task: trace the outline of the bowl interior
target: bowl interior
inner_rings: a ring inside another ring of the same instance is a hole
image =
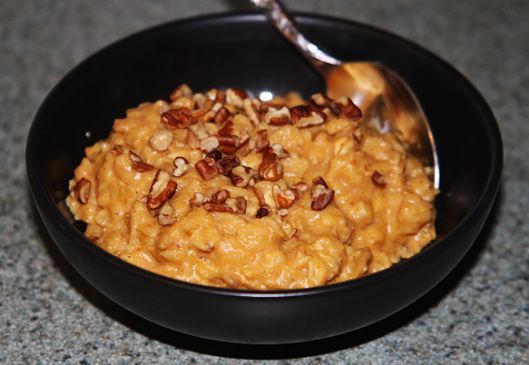
[[[29,160],[28,167],[33,175],[42,182],[52,203],[59,204],[68,194],[67,183],[83,155],[83,148],[107,136],[115,118],[124,116],[126,109],[145,101],[165,99],[174,87],[186,81],[195,91],[234,86],[247,89],[256,94],[264,90],[279,94],[294,90],[305,96],[323,90],[324,83],[298,53],[285,42],[265,20],[263,16],[256,13],[185,21],[166,25],[134,35],[97,53],[71,71],[50,94],[39,111],[30,134]],[[483,109],[483,101],[467,81],[440,59],[404,40],[364,26],[312,16],[299,16],[299,21],[309,37],[337,57],[346,60],[372,60],[384,63],[402,76],[416,93],[431,124],[438,148],[441,175],[440,194],[436,202],[438,241],[455,229],[458,224],[475,209],[491,178],[491,167],[501,161],[501,146],[488,109]]]

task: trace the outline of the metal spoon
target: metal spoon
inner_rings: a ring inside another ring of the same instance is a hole
[[[396,133],[404,145],[408,153],[417,158],[425,165],[433,168],[431,177],[435,188],[439,188],[439,174],[438,159],[432,133],[425,115],[417,99],[405,81],[392,70],[379,63],[369,62],[343,62],[329,55],[307,39],[299,30],[292,19],[279,1],[275,0],[250,0],[255,6],[264,10],[271,21],[280,33],[296,47],[323,77],[326,83],[327,93],[330,97],[349,96],[362,110],[365,117],[383,132],[391,130]]]

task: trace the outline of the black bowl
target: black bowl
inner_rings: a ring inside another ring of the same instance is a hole
[[[306,96],[323,89],[323,83],[310,67],[274,30],[260,14],[246,13],[205,17],[175,22],[141,32],[109,46],[86,60],[69,73],[51,92],[38,111],[28,137],[26,159],[29,181],[39,213],[53,240],[70,263],[82,276],[105,295],[132,312],[160,325],[191,335],[230,342],[265,344],[306,341],[340,334],[366,326],[393,314],[425,294],[450,272],[471,246],[486,221],[499,186],[502,164],[502,142],[493,114],[483,99],[470,83],[449,65],[429,52],[403,39],[383,31],[353,22],[311,15],[300,15],[296,18],[309,37],[339,58],[346,60],[373,60],[382,62],[402,76],[416,93],[430,121],[438,148],[441,178],[441,192],[436,202],[438,238],[421,253],[382,272],[352,281],[312,289],[265,292],[222,289],[191,284],[156,275],[126,263],[99,248],[85,238],[61,203],[67,194],[67,183],[83,154],[83,148],[108,135],[114,118],[123,116],[126,109],[142,102],[165,98],[176,85],[186,81],[196,90],[234,86],[245,88],[257,93],[266,89],[278,94],[296,89]]]

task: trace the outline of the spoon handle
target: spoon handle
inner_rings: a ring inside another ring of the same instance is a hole
[[[299,49],[309,62],[315,66],[318,70],[323,71],[324,65],[338,65],[343,63],[322,50],[316,45],[307,39],[300,31],[297,26],[284,7],[278,0],[250,0],[256,7],[265,11],[268,17],[278,31],[297,48]]]

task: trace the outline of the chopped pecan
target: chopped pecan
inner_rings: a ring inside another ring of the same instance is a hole
[[[151,170],[155,168],[151,165],[143,161],[140,156],[131,150],[129,150],[129,157],[131,161],[131,165],[132,169],[138,172],[146,172]]]
[[[240,165],[240,161],[238,157],[233,155],[229,155],[223,157],[217,161],[217,169],[218,173],[227,176],[229,176],[233,168],[234,168],[239,165]]]
[[[324,123],[326,118],[325,114],[314,108],[312,108],[306,105],[300,105],[294,107],[290,109],[292,122],[295,125],[300,128],[313,126],[318,125]]]
[[[284,209],[280,209],[276,212],[282,217],[283,217],[287,215],[288,215],[288,210],[283,208]]]
[[[222,157],[222,152],[220,150],[216,149],[212,151],[211,151],[206,154],[206,157],[212,158],[216,161],[220,160]]]
[[[342,114],[348,118],[352,120],[357,120],[362,117],[362,113],[359,107],[354,104],[350,98],[343,96],[332,102],[330,106],[332,111],[336,113],[337,109],[341,115]]]
[[[199,207],[206,203],[211,201],[211,198],[208,196],[202,193],[198,192],[196,192],[193,197],[194,198],[190,199],[189,203],[191,207]]]
[[[259,130],[257,133],[256,137],[255,150],[259,152],[268,147],[269,145],[268,133],[267,130]]]
[[[264,117],[264,121],[268,124],[277,126],[286,125],[291,123],[291,115],[288,107],[285,106],[279,109],[270,107],[266,113]]]
[[[163,226],[167,226],[172,224],[175,222],[175,218],[173,216],[173,208],[168,204],[164,204],[159,210],[157,219],[159,224]]]
[[[202,178],[203,179],[207,181],[207,180],[211,180],[213,178],[217,175],[217,165],[215,159],[209,157],[205,157],[195,163],[195,168]]]
[[[190,110],[186,108],[177,108],[175,109],[171,109],[165,112],[161,116],[161,121],[167,128],[172,129],[180,129],[185,128],[192,124],[195,121]]]
[[[168,129],[162,129],[157,131],[153,134],[149,140],[150,147],[156,151],[161,152],[166,151],[173,141],[173,135]]]
[[[317,211],[323,210],[325,208],[330,204],[335,194],[334,190],[328,188],[327,183],[320,177],[318,177],[313,180],[313,188],[311,194],[312,196],[311,209]]]
[[[227,120],[217,132],[217,135],[220,136],[228,136],[233,134],[233,121],[231,120]]]
[[[231,213],[233,212],[231,208],[224,204],[220,204],[208,202],[207,202],[203,204],[203,208],[207,211],[212,212],[224,212]]]
[[[83,177],[76,184],[73,190],[75,195],[77,199],[81,204],[85,204],[88,202],[90,194],[91,186],[91,182],[87,179]]]
[[[281,144],[273,144],[269,147],[271,147],[273,151],[276,155],[278,159],[281,159],[286,158],[290,156],[289,152],[285,150]]]
[[[243,107],[246,114],[251,121],[255,124],[261,123],[260,122],[259,116],[258,113],[259,107],[260,102],[256,99],[250,99],[248,98],[243,100]]]
[[[231,117],[231,114],[229,110],[225,107],[221,107],[216,113],[213,119],[214,123],[219,126],[223,125],[223,123]]]
[[[237,136],[233,135],[219,135],[218,138],[219,145],[219,149],[224,153],[229,154],[234,154],[237,150],[239,146],[239,139]]]
[[[211,136],[207,137],[200,140],[200,149],[205,152],[210,152],[218,148],[219,146],[219,141],[217,137]]]
[[[329,107],[332,101],[329,97],[320,93],[317,93],[312,95],[309,102],[310,104],[320,108],[321,109],[328,107]]]
[[[230,197],[230,195],[229,191],[225,189],[221,189],[213,194],[211,198],[211,203],[216,204],[224,204],[226,200]]]
[[[298,182],[290,187],[290,190],[294,193],[296,200],[302,199],[301,198],[303,194],[304,193],[308,191],[308,186],[306,183],[302,182]]]
[[[242,187],[242,188],[246,187],[250,184],[250,180],[254,178],[256,174],[256,171],[249,167],[241,165],[235,167],[231,170],[230,179],[233,185],[237,187]]]
[[[190,97],[194,94],[193,93],[191,89],[187,84],[183,83],[171,92],[169,98],[172,102],[182,97]]]
[[[238,108],[243,108],[243,100],[247,98],[248,98],[248,94],[244,90],[236,88],[230,88],[226,90],[226,103],[234,106]]]
[[[290,208],[296,199],[296,197],[294,193],[289,189],[281,189],[278,185],[274,185],[272,190],[274,198],[278,207],[281,209],[285,209]]]
[[[254,194],[255,194],[260,206],[266,206],[266,202],[263,193],[255,186],[251,186],[251,188]]]
[[[256,218],[261,218],[267,216],[269,214],[269,210],[266,206],[262,206],[257,210],[256,214]]]
[[[214,118],[218,111],[222,108],[222,104],[216,101],[206,114],[202,115],[200,119],[204,122],[211,122]]]
[[[236,196],[238,197],[232,197],[228,198],[225,202],[225,205],[229,207],[233,213],[238,214],[242,214],[246,213],[247,203],[246,199],[245,198],[241,196]]]
[[[373,184],[378,187],[383,188],[387,185],[385,184],[387,184],[384,176],[376,170],[375,170],[372,175],[371,178]]]
[[[177,189],[177,183],[172,179],[170,174],[162,170],[158,170],[153,180],[147,199],[147,207],[152,210],[158,209],[174,195]]]
[[[193,121],[197,120],[199,118],[204,118],[212,108],[214,105],[214,101],[204,97],[203,99],[203,103],[197,105],[200,107],[197,109],[192,110],[190,113]]]
[[[189,161],[185,158],[180,156],[175,158],[173,162],[174,166],[173,173],[172,171],[173,176],[178,177],[180,177],[184,175],[189,169]]]
[[[263,150],[263,154],[262,161],[258,169],[259,176],[266,180],[273,181],[277,181],[283,177],[283,167],[279,161],[278,157],[274,151],[271,147],[268,147]]]

